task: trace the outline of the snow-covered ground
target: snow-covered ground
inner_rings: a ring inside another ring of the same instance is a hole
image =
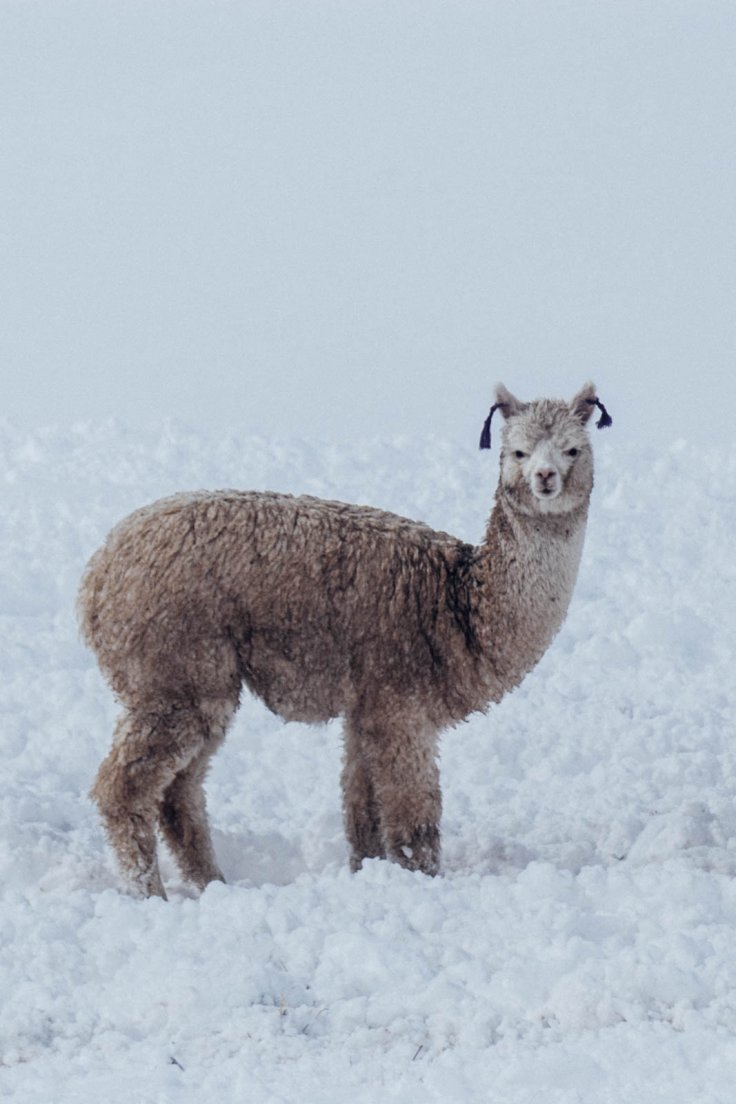
[[[540,666],[501,706],[446,734],[443,744],[444,876],[433,880],[376,860],[354,877],[347,870],[339,801],[340,731],[282,724],[255,701],[246,700],[207,783],[216,846],[229,881],[196,897],[165,863],[169,903],[123,896],[88,789],[110,740],[116,705],[77,635],[73,599],[83,564],[115,519],[147,500],[178,489],[235,486],[306,492],[379,505],[478,540],[491,505],[498,456],[436,440],[367,441],[347,447],[268,439],[220,439],[173,424],[143,433],[110,423],[24,432],[7,423],[0,429],[0,704],[2,715],[0,882],[0,1092],[19,1102],[97,1104],[427,1102],[733,1104],[736,1069],[736,782],[733,681],[736,635],[736,463],[726,447],[708,453],[680,441],[657,453],[596,434],[597,482],[581,574],[568,621]]]

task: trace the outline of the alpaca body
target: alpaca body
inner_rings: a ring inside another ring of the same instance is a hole
[[[138,893],[164,895],[156,859],[155,827],[157,823],[186,877],[201,886],[221,876],[210,842],[202,785],[210,756],[222,741],[244,684],[283,719],[315,723],[342,716],[345,724],[344,811],[353,869],[366,857],[387,855],[409,868],[438,872],[441,799],[436,763],[438,732],[504,696],[536,664],[562,622],[571,596],[581,552],[593,467],[584,494],[561,512],[543,507],[502,479],[484,543],[476,548],[425,525],[372,508],[280,494],[230,491],[177,495],[139,510],[116,526],[89,564],[78,598],[83,632],[124,709],[112,750],[103,764],[93,790],[123,870]],[[573,430],[582,428],[583,419],[567,415]]]

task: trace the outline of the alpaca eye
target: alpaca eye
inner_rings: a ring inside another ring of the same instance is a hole
[[[524,458],[525,458],[526,454],[523,451],[519,450],[515,450],[514,454],[516,458],[520,460]]]
[[[579,449],[573,447],[567,451],[567,455],[571,457],[576,457],[579,453]]]

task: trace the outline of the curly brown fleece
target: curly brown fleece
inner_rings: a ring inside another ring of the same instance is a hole
[[[185,877],[200,887],[222,876],[209,838],[203,784],[209,759],[222,741],[244,684],[282,718],[313,723],[344,717],[343,805],[353,870],[367,857],[388,856],[408,868],[434,874],[439,870],[441,797],[436,758],[440,730],[501,699],[539,660],[565,617],[577,572],[593,478],[592,453],[585,428],[596,392],[591,383],[569,404],[550,399],[524,405],[499,385],[496,397],[505,420],[499,487],[484,542],[477,548],[416,522],[368,507],[269,493],[226,491],[177,495],[141,509],[117,525],[88,565],[79,593],[79,613],[84,636],[123,707],[113,745],[92,788],[123,873],[138,894],[165,896],[156,855],[157,823]]]

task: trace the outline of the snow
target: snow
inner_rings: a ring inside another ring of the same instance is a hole
[[[405,437],[338,445],[290,439],[225,437],[172,422],[143,430],[110,421],[28,430],[7,422],[0,427],[0,655],[4,753],[0,769],[0,1094],[17,1102],[172,1104],[195,1102],[482,1102],[567,1104],[629,1101],[730,1102],[736,1065],[736,846],[733,661],[736,639],[735,462],[726,448],[707,450],[680,440],[661,450],[596,434],[596,486],[581,574],[567,623],[537,669],[499,706],[445,735],[442,746],[444,874],[433,880],[375,860],[354,876],[347,869],[339,800],[340,729],[286,725],[247,698],[207,781],[216,848],[229,882],[195,896],[166,857],[163,868],[171,901],[136,901],[122,894],[98,818],[86,794],[110,740],[116,705],[77,635],[73,599],[83,564],[114,521],[131,509],[172,490],[233,486],[304,492],[383,506],[478,541],[491,504],[498,458],[449,441]]]

